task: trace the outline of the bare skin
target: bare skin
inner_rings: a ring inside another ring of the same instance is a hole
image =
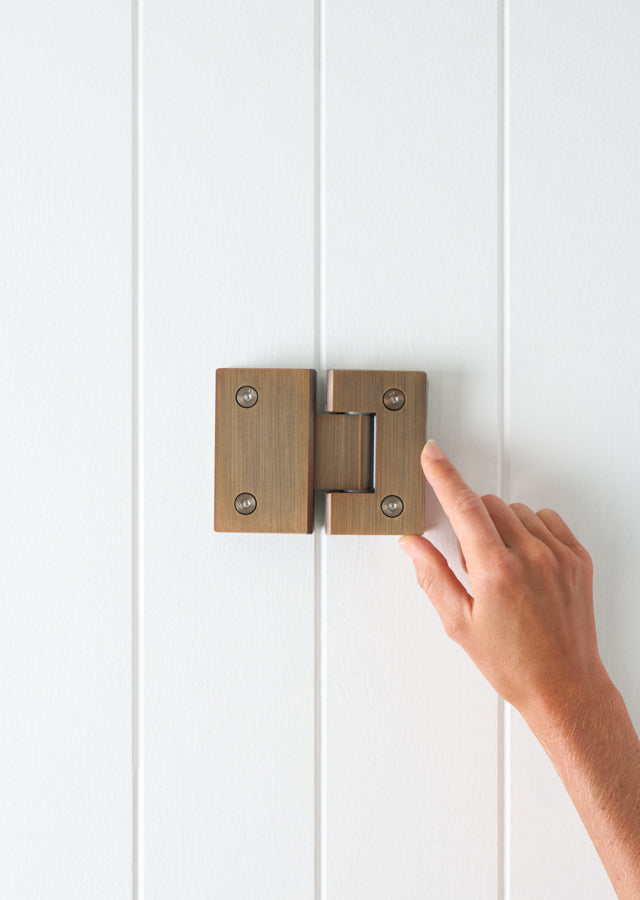
[[[593,607],[593,565],[589,555],[557,513],[547,508],[536,513],[520,502],[509,505],[494,495],[477,496],[434,442],[430,441],[422,452],[422,467],[458,538],[473,593],[469,594],[450,568],[445,557],[424,537],[403,536],[398,543],[413,561],[418,579],[437,611],[447,632],[467,653],[499,694],[520,712],[548,754],[571,797],[591,837],[619,898],[640,898],[640,742],[623,701],[605,669],[598,652]]]

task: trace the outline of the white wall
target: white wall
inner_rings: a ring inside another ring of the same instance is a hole
[[[324,536],[319,515],[315,536],[213,533],[214,379],[217,366],[314,367],[321,377],[327,368],[423,368],[430,374],[428,427],[477,490],[558,509],[594,556],[600,652],[640,726],[640,620],[633,577],[640,531],[637,467],[639,302],[640,11],[635,3],[408,2],[315,1],[48,4],[11,1],[3,6],[0,66],[2,77],[0,403],[0,710],[0,894],[13,897],[196,898],[495,898],[521,900],[613,897],[606,875],[554,771],[516,713],[505,707],[442,628],[393,538]],[[453,554],[455,541],[430,494],[427,526],[437,544]]]
[[[132,411],[131,352],[131,10],[125,2],[16,3],[3,2],[0,32],[0,837],[0,893],[3,897],[112,898],[129,896],[132,864],[132,729],[131,696],[132,641],[131,472]]]

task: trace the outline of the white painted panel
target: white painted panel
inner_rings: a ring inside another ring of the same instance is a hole
[[[640,329],[638,246],[640,231],[640,94],[640,9],[634,1],[587,5],[567,1],[539,6],[515,1],[511,13],[511,331],[511,463],[510,496],[537,508],[550,505],[562,514],[593,556],[600,653],[625,698],[637,728],[640,723],[640,615],[637,599],[636,563],[640,536],[640,510],[638,389],[640,370],[637,342]],[[587,835],[553,769],[515,712],[512,733],[512,898],[602,898],[615,896]]]
[[[215,368],[227,366],[314,367],[314,14],[312,2],[279,2],[170,5],[145,2],[144,27],[144,272],[145,434],[144,773],[145,890],[150,898],[305,898],[314,895],[314,540],[308,536],[217,534],[213,532],[214,407]]]
[[[131,7],[123,2],[3,3],[0,42],[2,161],[0,168],[0,405],[2,425],[0,431],[0,710],[0,893],[5,897],[115,898],[131,895],[131,31]]]
[[[497,490],[497,441],[499,428],[497,186],[498,161],[497,24],[495,3],[430,2],[339,3],[328,0],[326,20],[326,362],[332,368],[425,369],[429,374],[428,433],[438,438],[474,488],[483,493]],[[438,618],[414,580],[413,568],[391,538],[326,537],[326,596],[323,604],[325,672],[326,766],[323,776],[326,817],[325,878],[328,898],[496,897],[499,882],[498,699],[463,653],[444,634]],[[428,513],[429,537],[452,554],[455,543],[430,494]]]

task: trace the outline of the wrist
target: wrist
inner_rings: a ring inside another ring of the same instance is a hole
[[[579,741],[582,734],[593,736],[610,720],[611,716],[627,710],[621,696],[599,659],[588,678],[556,686],[551,690],[536,697],[521,713],[534,734],[551,756],[555,745]]]
[[[602,672],[594,671],[595,677],[536,704],[528,710],[526,720],[542,745],[568,791],[585,825],[604,864],[619,897],[640,898],[640,744],[622,697],[602,667]]]

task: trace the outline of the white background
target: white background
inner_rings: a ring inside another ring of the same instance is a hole
[[[600,653],[640,725],[640,609],[635,575],[640,537],[638,338],[640,331],[640,7],[631,0],[537,3],[296,0],[47,2],[2,3],[0,219],[0,894],[14,898],[222,898],[596,900],[614,896],[596,854],[552,767],[517,714],[503,704],[458,647],[448,640],[394,538],[324,536],[320,514],[314,536],[214,534],[213,529],[214,369],[224,366],[317,368],[321,384],[327,368],[416,369],[429,372],[428,427],[476,490],[559,510],[594,557]],[[453,555],[455,540],[429,492],[428,534]]]

